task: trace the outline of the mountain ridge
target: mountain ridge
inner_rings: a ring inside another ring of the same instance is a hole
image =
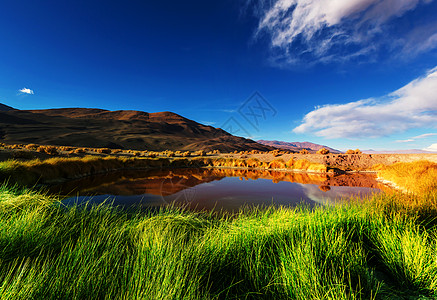
[[[28,143],[83,147],[102,147],[126,149],[159,151],[166,150],[219,150],[223,152],[250,150],[270,151],[274,148],[257,143],[252,140],[241,137],[234,136],[221,129],[199,123],[172,112],[161,112],[153,113],[131,110],[123,110],[113,111],[91,108],[60,108],[56,109],[32,110],[9,110],[0,112],[0,141],[6,143]]]
[[[289,142],[273,140],[258,140],[257,142],[261,144],[270,146],[283,149],[295,151],[300,151],[304,149],[315,152],[323,148],[329,149],[328,150],[332,153],[342,153],[342,151],[323,145],[313,143],[309,142]]]
[[[0,111],[5,111],[16,110],[16,109],[10,106],[0,103]]]

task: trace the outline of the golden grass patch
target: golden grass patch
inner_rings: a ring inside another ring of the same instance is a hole
[[[393,183],[404,190],[418,194],[426,194],[437,190],[437,163],[424,160],[420,161],[403,163],[396,163],[392,165],[383,167],[377,166],[382,169],[378,173],[378,177]]]

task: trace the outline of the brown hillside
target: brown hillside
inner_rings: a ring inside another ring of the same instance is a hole
[[[163,151],[164,150],[212,150],[216,149],[225,152],[237,150],[271,150],[271,147],[259,144],[251,140],[233,136],[219,128],[215,128],[198,123],[171,112],[150,113],[138,111],[111,111],[99,109],[73,108],[63,109],[35,110],[24,111],[14,110],[0,112],[0,142],[11,144],[16,143],[29,143],[86,147],[103,147],[127,149]]]

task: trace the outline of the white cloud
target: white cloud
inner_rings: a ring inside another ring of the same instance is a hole
[[[30,89],[27,88],[23,88],[18,91],[25,94],[33,95],[34,93],[34,91]]]
[[[423,150],[428,151],[437,152],[437,144],[433,144],[428,147],[423,149]]]
[[[412,139],[408,139],[404,140],[398,140],[394,142],[401,143],[406,143],[413,142],[416,140]]]
[[[428,134],[424,134],[417,136],[413,137],[412,139],[416,140],[417,139],[422,139],[427,138],[432,136],[436,136],[437,134],[437,133],[426,133]]]
[[[312,111],[305,116],[302,124],[293,130],[296,133],[315,133],[316,135],[328,138],[365,138],[386,136],[395,133],[405,131],[412,128],[429,127],[437,127],[437,76],[437,67],[428,72],[425,76],[414,80],[405,86],[394,92],[386,96],[379,99],[369,99],[361,100],[344,104],[336,104],[323,106]]]
[[[417,47],[413,52],[425,51],[431,48],[437,47],[437,32],[434,27],[426,32],[422,30],[421,43],[410,43],[406,35],[387,38],[386,26],[392,19],[400,17],[407,12],[415,9],[418,5],[431,2],[433,0],[275,0],[271,6],[264,5],[264,11],[261,15],[258,27],[257,35],[265,31],[271,38],[271,46],[278,51],[273,59],[276,62],[283,62],[287,64],[293,64],[303,60],[324,62],[336,60],[340,61],[349,60],[377,51],[383,45],[391,47],[395,44],[402,44],[402,47]],[[417,39],[417,34],[411,34],[410,38]],[[265,5],[268,1],[262,1]]]
[[[437,133],[429,133],[420,135],[404,140],[398,140],[394,142],[400,143],[404,143],[413,142],[417,140],[418,139],[425,139],[432,136],[436,136],[437,134]]]

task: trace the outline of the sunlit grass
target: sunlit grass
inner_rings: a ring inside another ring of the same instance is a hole
[[[377,174],[381,178],[392,182],[401,188],[407,191],[419,194],[427,193],[437,190],[437,163],[426,161],[415,161],[417,162],[401,163],[396,163],[390,166],[380,167],[381,170]]]
[[[2,187],[0,191],[0,299],[87,299],[91,298],[124,299],[362,299],[396,298],[405,295],[437,297],[437,283],[436,230],[432,210],[420,208],[419,203],[427,203],[427,197],[404,195],[378,195],[364,202],[352,201],[348,204],[326,207],[315,207],[244,209],[235,215],[217,215],[210,213],[195,213],[169,207],[151,211],[122,210],[106,205],[65,207],[55,198],[31,191]],[[403,197],[415,197],[418,204],[415,210],[403,205]]]

